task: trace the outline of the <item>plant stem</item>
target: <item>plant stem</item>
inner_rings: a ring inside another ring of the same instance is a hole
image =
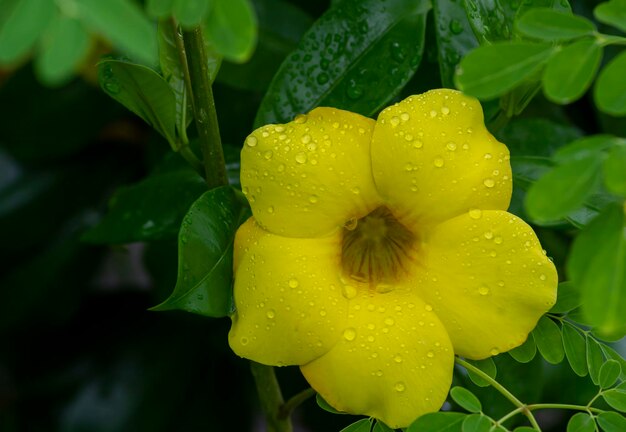
[[[203,163],[198,159],[196,155],[191,149],[188,144],[181,144],[178,151],[181,156],[188,162],[201,177],[204,177],[205,173]]]
[[[301,404],[308,399],[316,394],[316,391],[312,388],[308,388],[298,393],[292,397],[285,403],[281,406],[279,413],[279,417],[282,419],[288,418],[295,409]]]
[[[497,390],[513,404],[517,407],[519,411],[527,417],[533,428],[539,431],[541,430],[537,422],[532,413],[525,404],[518,399],[504,387],[494,379],[478,368],[468,362],[457,357],[455,357],[455,362],[469,371],[471,371],[486,381]]]
[[[273,367],[264,365],[251,361],[250,364],[252,374],[254,378],[262,409],[265,415],[267,426],[267,432],[292,432],[293,430],[289,416],[284,417],[281,415],[284,408],[284,401]]]
[[[209,74],[208,63],[203,34],[201,26],[183,33],[184,46],[188,64],[192,104],[204,163],[206,183],[210,189],[224,185],[228,185],[228,182],[216,111]]]

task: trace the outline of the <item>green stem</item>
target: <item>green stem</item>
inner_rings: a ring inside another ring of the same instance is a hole
[[[227,176],[216,111],[209,74],[207,57],[204,38],[201,26],[183,33],[184,46],[188,62],[192,102],[197,130],[204,163],[206,181],[209,189],[228,184]]]
[[[178,152],[194,169],[202,177],[204,177],[205,172],[203,163],[200,161],[196,155],[187,144],[181,144],[177,147],[179,148]]]
[[[482,378],[498,391],[514,405],[518,408],[519,412],[525,415],[531,424],[533,428],[540,431],[541,430],[537,422],[532,413],[525,404],[518,399],[504,387],[494,379],[478,368],[468,362],[457,357],[455,357],[455,362],[469,371],[471,371]]]
[[[286,403],[284,403],[279,412],[279,416],[281,419],[285,419],[289,417],[294,410],[305,401],[316,394],[316,391],[312,388],[308,388],[295,395],[289,399]]]
[[[273,367],[264,365],[251,361],[250,364],[252,374],[254,378],[262,409],[266,418],[267,428],[267,432],[292,432],[293,430],[289,416],[282,417],[282,413],[285,405],[279,385],[275,375]]]

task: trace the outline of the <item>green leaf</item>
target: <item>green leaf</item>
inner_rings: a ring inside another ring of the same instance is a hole
[[[516,432],[536,432],[536,429],[532,427],[526,426],[520,426],[522,427],[518,427],[513,431]]]
[[[395,430],[388,426],[384,423],[379,420],[377,420],[372,431],[373,432],[395,432],[393,431]]]
[[[608,190],[616,194],[626,197],[626,145],[617,145],[610,150],[604,163],[604,178],[605,184]]]
[[[597,5],[593,12],[597,20],[603,23],[619,29],[623,32],[626,32],[626,2],[623,0],[612,0],[610,1],[601,3]]]
[[[539,351],[546,361],[552,364],[559,364],[563,359],[565,354],[563,345],[561,332],[558,325],[551,319],[546,316],[542,316],[533,332],[533,336]]]
[[[613,386],[619,377],[621,373],[621,366],[619,362],[613,359],[609,359],[602,365],[599,372],[598,381],[600,388],[605,389]]]
[[[616,389],[611,389],[603,392],[602,396],[607,403],[613,408],[622,412],[626,412],[626,390],[620,389],[614,388]]]
[[[2,24],[0,28],[0,65],[10,65],[18,61],[28,53],[53,17],[55,10],[55,5],[53,0],[20,0],[15,4]]]
[[[249,216],[249,210],[242,195],[229,186],[223,186],[204,193],[190,208],[181,225],[179,236],[179,255],[177,284],[170,297],[152,310],[183,310],[206,316],[221,317],[230,314],[232,305],[232,281],[233,243],[236,230]]]
[[[623,51],[609,62],[602,70],[596,82],[594,90],[594,99],[599,109],[609,114],[616,116],[621,116],[626,115],[626,80],[623,79],[623,71],[626,70],[626,51]]]
[[[580,297],[580,292],[574,284],[570,281],[559,283],[557,294],[557,300],[554,306],[550,310],[551,313],[566,313],[580,306],[581,302]]]
[[[83,239],[92,243],[119,244],[159,239],[176,236],[179,230],[181,221],[194,201],[206,190],[206,183],[196,172],[190,169],[182,169],[176,171],[156,174],[149,176],[137,184],[125,187],[118,190],[111,200],[109,210],[103,220],[84,235]]]
[[[464,419],[462,426],[462,432],[490,432],[492,425],[492,421],[487,416],[480,414],[471,414]]]
[[[156,18],[164,18],[172,14],[174,0],[146,0],[146,9],[149,15]]]
[[[100,85],[107,94],[143,119],[162,135],[164,136],[173,148],[177,149],[176,136],[176,102],[174,93],[167,82],[158,74],[148,67],[120,60],[104,60],[99,65],[99,77]]]
[[[537,349],[536,344],[533,337],[531,332],[523,344],[509,351],[508,352],[510,356],[514,358],[518,362],[523,363],[527,363],[534,359]]]
[[[611,338],[624,336],[626,329],[626,325],[623,318],[626,314],[626,240],[625,219],[623,205],[619,204],[613,204],[608,207],[582,231],[574,241],[567,265],[567,270],[572,280],[580,290],[582,302],[581,307],[583,314],[594,327],[594,331]]]
[[[437,412],[423,415],[416,420],[408,427],[406,432],[462,432],[462,425],[465,418],[466,418],[466,414],[454,412]]]
[[[463,4],[471,27],[476,37],[482,44],[511,39],[513,21],[519,3],[496,0],[463,0]]]
[[[401,0],[346,0],[329,9],[303,36],[297,49],[283,62],[261,104],[254,125],[288,122],[298,113],[305,113],[318,106],[329,106],[348,110],[365,115],[373,115],[401,90],[414,73],[421,60],[424,43],[425,15],[430,3],[424,0],[413,2]]]
[[[61,14],[57,14],[41,38],[39,44],[39,52],[35,64],[39,80],[48,86],[59,86],[66,83],[78,69],[80,64],[84,61],[91,45],[90,37],[79,22]]]
[[[497,375],[497,369],[492,357],[481,360],[466,360],[470,363],[485,373],[490,377],[495,379]],[[472,382],[480,387],[486,387],[492,385],[479,375],[468,369],[468,375]]]
[[[567,432],[595,432],[595,423],[593,417],[587,413],[579,412],[572,416],[568,422],[567,427]]]
[[[512,159],[519,156],[548,157],[565,144],[573,141],[581,137],[582,133],[580,129],[570,124],[563,124],[544,118],[536,118],[514,118],[497,133],[498,140],[506,144],[510,151]]]
[[[600,345],[602,351],[606,357],[615,360],[619,362],[621,366],[621,370],[620,379],[626,382],[626,361],[619,353],[609,346],[604,344]]]
[[[443,86],[449,88],[454,88],[454,76],[455,70],[460,60],[470,51],[478,46],[478,42],[473,33],[465,11],[461,3],[453,0],[441,0],[433,2],[433,8],[435,23],[435,32],[437,40],[437,48],[441,78]]]
[[[334,408],[324,400],[322,396],[318,394],[316,394],[316,401],[319,407],[328,412],[335,414],[347,414],[347,413],[339,411]]]
[[[572,369],[577,375],[582,377],[587,375],[588,371],[586,352],[586,342],[585,338],[576,328],[576,327],[567,322],[563,322],[562,325],[563,343],[565,354]]]
[[[579,99],[589,87],[597,72],[601,60],[603,48],[592,38],[586,38],[575,42],[553,55],[548,62],[542,79],[544,92],[547,98],[555,103],[566,104]]]
[[[604,432],[622,432],[626,430],[626,418],[619,414],[614,412],[602,412],[597,416],[597,420],[598,424]]]
[[[255,14],[249,0],[215,0],[206,24],[206,36],[210,43],[215,47],[216,51],[230,61],[239,62],[244,62],[248,60],[252,54],[257,42],[257,23]]]
[[[511,90],[534,75],[552,55],[555,49],[552,45],[520,42],[505,42],[482,46],[468,54],[461,62],[456,72],[456,84],[459,89],[480,99],[485,100],[493,99]]]
[[[205,18],[209,12],[211,6],[215,3],[219,3],[219,0],[205,0],[201,1],[195,0],[174,0],[172,9],[174,17],[178,20],[179,24],[184,28],[192,28],[200,24]]]
[[[369,419],[362,419],[342,429],[340,432],[370,432],[371,427],[371,423]]]
[[[516,22],[516,29],[525,36],[537,39],[549,41],[569,40],[592,34],[596,31],[594,24],[590,21],[583,17],[553,10],[549,8],[534,8],[523,14]]]
[[[601,367],[604,362],[604,356],[600,345],[592,336],[587,335],[586,339],[587,345],[587,362],[589,370],[589,375],[593,383],[597,385],[599,382],[599,372]]]
[[[569,162],[561,165],[548,172],[532,185],[528,191],[525,202],[526,211],[531,218],[539,222],[547,222],[557,220],[566,216],[571,212],[581,207],[588,196],[597,189],[600,179],[599,173],[603,160],[602,154],[592,154],[582,159]]]
[[[457,386],[450,389],[450,395],[455,402],[460,406],[468,411],[473,413],[477,413],[481,412],[482,408],[481,404],[478,398],[470,391],[462,387]]]
[[[158,60],[157,49],[156,29],[152,22],[147,18],[134,2],[127,0],[71,0],[71,4],[75,7],[78,19],[84,23],[87,29],[108,39],[123,52],[130,57],[150,66],[156,65]]]
[[[581,160],[593,155],[601,153],[605,150],[623,141],[610,135],[600,134],[583,137],[572,142],[565,146],[560,148],[553,156],[553,158],[556,162],[561,164],[577,160]]]

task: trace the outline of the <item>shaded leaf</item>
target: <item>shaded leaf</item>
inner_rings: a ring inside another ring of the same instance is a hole
[[[604,344],[600,345],[602,351],[606,357],[617,361],[620,363],[621,367],[620,379],[626,382],[626,360],[619,353],[609,346]]]
[[[470,363],[485,373],[492,378],[496,379],[497,373],[497,369],[492,357],[481,360],[466,360]],[[468,369],[468,375],[472,382],[480,387],[486,387],[491,384],[483,378],[472,371]]]
[[[290,121],[295,115],[307,112],[317,106],[329,106],[348,110],[365,115],[371,115],[387,103],[406,83],[414,73],[421,60],[424,41],[425,14],[430,4],[426,1],[408,2],[401,0],[345,0],[331,8],[306,32],[296,50],[283,62],[262,102],[255,120],[255,126]]]
[[[604,432],[622,432],[626,430],[626,418],[619,414],[614,412],[602,412],[597,416],[597,420],[598,424]]]
[[[554,160],[559,163],[565,163],[586,158],[590,156],[598,154],[622,141],[622,140],[611,135],[600,134],[599,134],[582,137],[557,150],[553,156]]]
[[[182,223],[179,235],[179,252],[178,275],[176,286],[170,298],[151,310],[169,310],[176,309],[214,317],[226,316],[231,312],[232,302],[232,277],[233,243],[236,230],[249,216],[249,210],[242,195],[229,186],[223,186],[204,193],[190,208]]]
[[[602,56],[602,48],[594,38],[586,38],[575,42],[559,51],[549,59],[542,79],[544,92],[547,98],[555,103],[566,104],[579,99],[589,87],[597,72]]]
[[[342,429],[340,432],[370,432],[371,427],[371,423],[369,419],[362,419]]]
[[[192,0],[173,0],[172,12],[175,17],[183,28],[192,28],[200,24],[204,20],[213,4],[219,3],[219,1],[210,1],[206,0],[202,1]]]
[[[566,313],[580,306],[581,302],[580,297],[580,293],[576,286],[570,281],[559,283],[557,293],[557,300],[554,306],[550,310],[551,313]]]
[[[516,22],[516,29],[522,34],[529,37],[548,41],[569,40],[593,34],[596,29],[593,23],[584,17],[558,11],[548,8],[533,8],[524,13]]]
[[[601,72],[596,82],[594,90],[594,99],[599,109],[609,114],[616,116],[621,116],[626,115],[626,80],[623,79],[623,71],[626,70],[626,52],[621,52],[606,65]]]
[[[511,39],[514,18],[519,4],[512,2],[497,0],[463,0],[463,4],[471,27],[476,37],[482,44]]]
[[[597,20],[601,22],[612,26],[619,29],[624,32],[626,32],[626,3],[622,0],[611,0],[607,2],[603,2],[596,6],[593,12]]]
[[[607,403],[613,408],[622,412],[626,412],[626,390],[620,389],[614,388],[616,389],[611,389],[603,392],[602,396]]]
[[[587,376],[588,370],[586,352],[586,339],[574,326],[566,322],[563,322],[562,327],[563,340],[564,350],[572,370],[579,376]]]
[[[605,389],[613,386],[619,377],[621,373],[621,366],[619,362],[612,359],[608,359],[601,367],[599,372],[598,379],[598,383],[601,389]]]
[[[616,145],[610,150],[604,163],[604,179],[606,187],[612,192],[622,196],[626,198],[626,145],[622,144],[623,145]]]
[[[487,417],[481,414],[473,414],[466,417],[463,422],[462,427],[462,432],[490,432],[492,425],[492,421]]]
[[[388,426],[384,423],[379,420],[377,420],[372,431],[373,432],[395,432],[393,431],[395,430]]]
[[[568,422],[567,427],[567,432],[595,432],[595,422],[593,418],[587,413],[579,412],[572,416]]]
[[[563,359],[565,354],[563,345],[561,332],[557,324],[551,319],[546,316],[542,316],[533,332],[533,336],[539,351],[546,361],[552,364],[559,364]]]
[[[480,402],[478,398],[470,391],[462,387],[457,386],[450,389],[450,395],[455,402],[460,406],[468,411],[473,413],[477,413],[481,411],[482,407]]]
[[[248,60],[252,54],[257,42],[257,22],[255,14],[249,0],[215,0],[213,6],[206,23],[206,36],[209,42],[215,47],[216,51],[230,61],[239,62],[244,62]]]
[[[495,98],[511,90],[525,80],[533,76],[553,54],[555,48],[550,45],[519,42],[504,42],[491,45],[481,46],[468,54],[461,62],[456,72],[456,84],[459,89],[480,99],[487,100]]]
[[[587,345],[587,352],[586,352],[589,375],[593,383],[597,385],[599,382],[599,372],[601,367],[604,362],[604,356],[600,344],[596,341],[591,336],[587,335],[586,339]]]
[[[437,412],[423,415],[416,420],[407,428],[407,432],[461,432],[463,422],[466,417],[466,414],[453,412]]]
[[[336,414],[347,414],[347,413],[339,411],[335,409],[323,399],[323,398],[319,393],[317,394],[316,395],[316,401],[318,406],[324,410],[331,413]]]
[[[54,1],[50,0],[21,0],[14,4],[0,28],[0,65],[10,65],[21,59],[31,49],[54,15],[55,9]]]
[[[530,333],[527,338],[525,342],[521,345],[507,352],[517,361],[521,363],[527,363],[534,359],[537,349],[532,333]]]
[[[172,14],[172,10],[174,2],[174,0],[146,0],[146,9],[149,15],[158,18],[163,18],[168,16]]]

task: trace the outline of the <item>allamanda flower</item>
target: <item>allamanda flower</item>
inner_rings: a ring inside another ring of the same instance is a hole
[[[553,305],[556,295],[557,274],[529,225],[507,211],[512,189],[509,151],[484,128],[482,109],[477,101],[453,90],[435,90],[409,98],[382,111],[377,121],[338,109],[318,108],[284,125],[270,125],[257,129],[247,139],[242,153],[241,183],[254,214],[237,232],[235,247],[235,309],[229,340],[236,354],[269,365],[299,365],[307,381],[337,410],[376,417],[394,428],[407,426],[419,415],[440,409],[451,383],[454,353],[470,359],[482,359],[511,349],[523,343],[541,315]]]

